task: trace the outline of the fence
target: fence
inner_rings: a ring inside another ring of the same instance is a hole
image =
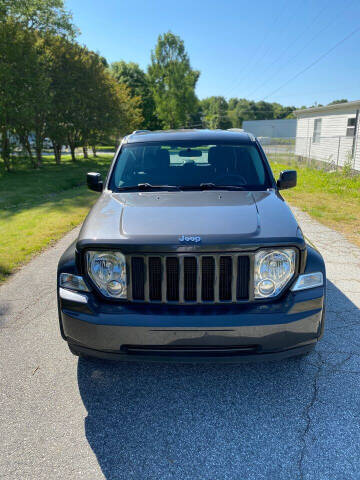
[[[336,169],[345,166],[356,171],[360,172],[360,141],[356,137],[346,136],[336,136],[332,137],[318,137],[314,142],[312,137],[275,138],[263,137],[258,139],[270,160],[289,162],[304,162],[308,164],[317,163],[327,166],[331,169]]]

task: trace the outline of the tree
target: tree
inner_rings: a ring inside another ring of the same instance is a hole
[[[148,69],[150,87],[154,98],[157,115],[165,128],[175,128],[188,125],[192,115],[196,112],[198,102],[195,92],[195,88],[200,72],[192,69],[190,63],[189,58],[185,50],[184,42],[177,36],[170,32],[158,36],[158,41],[154,50],[151,54],[151,64]]]
[[[53,112],[47,123],[47,134],[51,138],[59,163],[60,159],[61,146],[65,143],[70,146],[72,160],[76,161],[75,152],[76,147],[83,146],[87,154],[86,146],[91,145],[95,148],[96,144],[105,137],[118,136],[122,133],[128,133],[130,128],[138,128],[142,121],[138,97],[131,97],[128,87],[122,84],[118,84],[105,67],[102,57],[75,43],[70,42],[57,36],[51,43],[52,61],[50,96],[52,98]]]
[[[241,128],[243,121],[248,120],[278,119],[289,118],[293,118],[293,112],[295,108],[294,106],[285,107],[278,103],[270,103],[263,101],[256,102],[241,98],[240,99],[234,98],[229,99],[229,108],[228,115],[231,121],[233,127]]]
[[[51,101],[49,94],[49,62],[47,56],[46,40],[49,36],[58,35],[72,39],[77,31],[71,22],[71,15],[65,10],[63,0],[0,0],[0,122],[2,145],[2,155],[6,168],[10,169],[10,139],[16,134],[26,150],[33,165],[38,167],[41,163],[41,155],[46,123],[49,113]],[[35,132],[37,161],[33,159],[32,152],[29,142],[29,134]]]
[[[155,103],[151,91],[148,77],[138,64],[133,62],[118,61],[111,64],[110,69],[112,76],[116,79],[119,84],[123,84],[128,87],[131,97],[138,97],[140,100],[140,104],[143,118],[144,118],[141,128],[153,130],[161,127],[155,113]]]
[[[0,20],[7,21],[9,18],[21,25],[24,28],[39,32],[43,32],[74,38],[77,32],[76,28],[72,23],[72,15],[65,9],[63,0],[0,0]]]
[[[340,100],[335,100],[327,104],[330,105],[331,105],[343,103],[347,103],[349,101],[346,99],[338,99]]]
[[[212,96],[201,101],[201,106],[203,114],[203,122],[206,127],[212,129],[226,129],[232,126],[231,122],[228,116],[228,105],[224,97],[220,96]]]
[[[242,128],[242,124],[244,120],[252,120],[256,119],[256,107],[255,102],[243,98],[239,99],[234,98],[229,100],[229,110],[228,115],[234,128]]]
[[[139,128],[143,121],[140,97],[131,95],[130,89],[124,84],[118,84],[114,78],[106,71],[104,70],[98,78],[96,91],[94,89],[95,108],[93,116],[89,126],[87,142],[92,146],[94,155],[96,146],[99,142],[118,141],[119,137]]]
[[[118,83],[127,85],[129,88],[132,96],[143,96],[146,91],[148,87],[146,76],[144,72],[137,63],[131,62],[127,62],[123,61],[113,62],[110,66],[110,71],[113,76],[117,81]]]
[[[40,120],[46,112],[49,101],[47,93],[47,77],[44,67],[47,63],[40,53],[42,49],[42,40],[37,32],[24,29],[16,22],[10,19],[5,22],[0,22],[0,119],[2,142],[2,155],[6,169],[10,170],[10,138],[16,133],[26,149],[34,166],[38,164],[33,160],[29,140],[29,134],[35,131],[37,141],[38,163],[41,163],[41,153],[43,136],[41,135],[44,125],[44,120]]]

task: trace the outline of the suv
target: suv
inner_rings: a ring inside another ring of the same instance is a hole
[[[305,241],[303,234],[279,190],[296,186],[296,171],[285,170],[276,182],[258,139],[245,132],[197,130],[135,132],[124,139],[115,155],[107,179],[103,182],[99,173],[87,173],[87,184],[91,189],[102,193],[88,215],[75,242],[62,255],[58,268],[58,303],[61,334],[75,355],[128,360],[134,359],[186,361],[203,360],[230,361],[260,358],[281,358],[309,352],[321,336],[324,328],[325,264],[319,252]]]

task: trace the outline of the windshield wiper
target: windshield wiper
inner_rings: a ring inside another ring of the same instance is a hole
[[[246,190],[246,187],[238,185],[220,185],[212,183],[202,183],[198,185],[183,185],[179,186],[173,185],[153,185],[149,183],[140,183],[137,185],[127,186],[121,187],[117,187],[116,192],[135,191],[152,191],[163,190],[168,191],[191,190]]]
[[[173,185],[153,185],[149,183],[139,183],[138,185],[119,187],[118,186],[116,192],[131,191],[143,191],[162,190],[180,190],[180,187]]]
[[[183,185],[179,187],[183,190],[243,190],[247,189],[243,186],[237,185],[220,185],[212,183],[202,183],[199,185],[195,185],[189,186]]]

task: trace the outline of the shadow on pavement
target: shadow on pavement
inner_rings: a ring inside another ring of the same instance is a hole
[[[348,340],[338,332],[336,346],[332,345],[335,329],[344,327],[344,318],[336,313],[336,308],[349,312],[348,321],[360,325],[359,309],[333,285],[329,283],[327,329],[315,352],[306,357],[299,357],[280,362],[234,365],[212,364],[162,364],[110,363],[80,359],[78,365],[78,381],[81,396],[88,413],[85,423],[86,437],[97,458],[106,479],[199,479],[204,480],[233,479],[296,479],[308,474],[308,478],[352,478],[359,469],[359,455],[356,451],[360,436],[360,430],[354,414],[360,405],[354,394],[346,395],[359,387],[353,371],[346,375],[347,361],[358,354],[349,352]],[[352,351],[360,352],[360,333],[356,331],[357,346],[352,344]],[[356,361],[359,371],[359,355]]]

